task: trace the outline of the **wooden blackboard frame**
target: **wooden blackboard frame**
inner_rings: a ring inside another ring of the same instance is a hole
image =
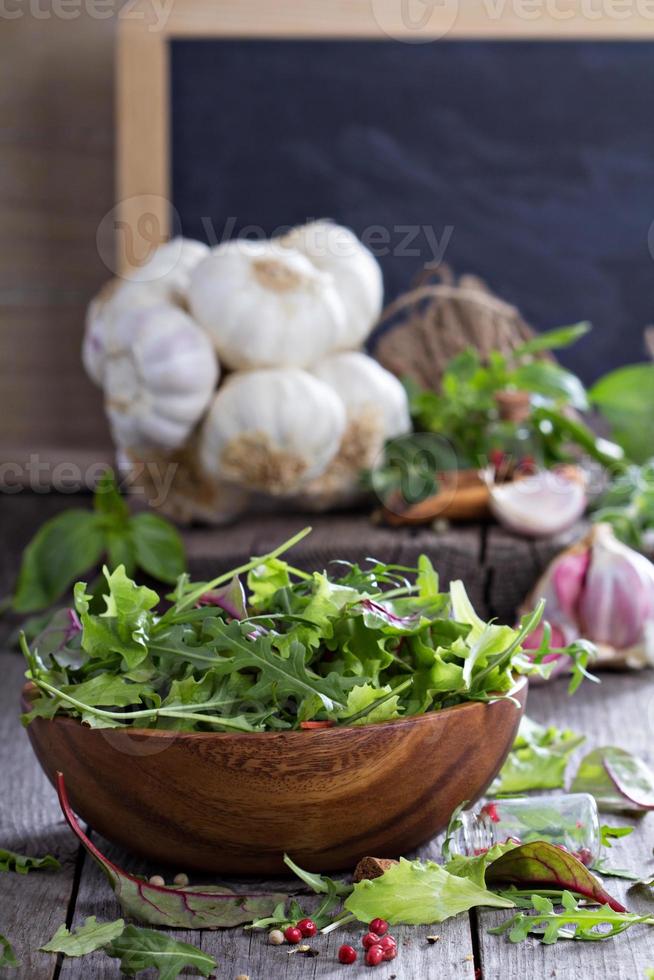
[[[170,234],[171,169],[170,164],[170,42],[176,39],[234,38],[301,39],[392,39],[418,43],[460,39],[535,40],[643,40],[654,37],[654,5],[632,4],[635,9],[625,12],[623,0],[602,0],[600,17],[591,16],[591,3],[574,0],[543,1],[538,11],[539,0],[509,0],[503,4],[488,0],[445,0],[432,4],[418,0],[213,0],[170,0],[157,5],[151,0],[127,0],[119,18],[117,53],[117,179],[115,216],[117,269],[125,273],[145,259],[153,231],[163,240]],[[146,240],[138,243],[146,228]]]

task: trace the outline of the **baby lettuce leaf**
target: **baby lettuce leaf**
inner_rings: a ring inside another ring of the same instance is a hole
[[[520,794],[530,790],[563,788],[566,767],[571,754],[585,740],[585,736],[577,734],[570,730],[560,730],[553,726],[543,726],[524,716],[521,721],[518,733],[511,751],[498,776],[489,790],[490,796]]]
[[[230,928],[271,914],[277,904],[288,896],[278,893],[237,894],[221,886],[209,886],[178,888],[153,885],[141,878],[129,874],[108,860],[84,833],[70,806],[63,775],[57,773],[57,790],[65,819],[88,853],[102,868],[126,916],[147,924],[177,928],[206,929]]]
[[[570,791],[591,793],[595,798],[599,809],[604,812],[641,812],[654,809],[654,774],[643,761],[624,750],[613,746],[605,746],[597,749],[585,756],[573,781]]]
[[[311,890],[317,894],[327,894],[333,889],[337,895],[348,895],[351,893],[353,886],[345,882],[338,881],[320,874],[307,871],[298,866],[288,855],[284,855],[284,862]]]
[[[488,866],[504,854],[518,846],[516,843],[507,842],[495,844],[484,853],[473,856],[469,856],[456,854],[447,861],[445,868],[451,875],[468,878],[481,888],[486,888],[486,871]]]
[[[50,854],[43,857],[33,857],[24,855],[5,849],[0,849],[0,872],[5,872],[9,871],[24,875],[33,870],[59,870],[61,866],[60,862]]]
[[[570,892],[563,892],[561,900],[563,907],[562,913],[555,911],[554,905],[546,896],[535,894],[531,896],[531,904],[535,914],[520,912],[497,927],[489,930],[489,933],[496,935],[508,934],[509,941],[515,943],[523,941],[530,935],[537,935],[544,944],[554,944],[560,939],[587,941],[600,941],[619,934],[634,925],[641,923],[650,925],[654,924],[654,918],[612,909],[604,905],[598,908],[581,907]]]
[[[488,866],[485,879],[488,886],[497,886],[502,883],[514,884],[521,888],[548,889],[561,889],[571,891],[599,904],[606,904],[615,911],[626,912],[625,908],[605,891],[599,882],[583,864],[569,852],[546,841],[536,841],[518,846],[499,857]]]
[[[370,880],[364,880],[354,885],[352,893],[344,903],[344,908],[362,922],[368,922],[375,917],[382,917],[391,924],[428,925],[441,922],[446,919],[477,906],[487,906],[501,908],[512,908],[515,903],[480,886],[470,879],[453,875],[434,862],[409,861],[403,858],[380,877]]]
[[[192,968],[205,977],[209,976],[217,966],[216,960],[193,945],[175,940],[165,933],[128,925],[121,934],[104,948],[108,956],[119,958],[122,972],[129,976],[149,968],[157,969],[160,980],[175,980],[181,972]]]
[[[64,923],[59,927],[50,941],[39,949],[44,952],[60,953],[69,957],[78,957],[86,955],[105,946],[123,933],[125,926],[123,918],[107,923],[98,923],[95,916],[89,916],[83,924],[71,932]]]
[[[0,968],[17,968],[20,964],[8,939],[4,936],[0,934]]]

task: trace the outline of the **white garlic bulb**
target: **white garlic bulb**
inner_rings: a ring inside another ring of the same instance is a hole
[[[189,292],[190,307],[193,315],[211,337],[221,359],[231,368],[248,368],[280,365],[306,366],[331,350],[352,346],[345,308],[331,276],[320,272],[303,254],[270,241],[233,240],[219,245],[193,270]]]
[[[199,458],[204,471],[213,478],[230,481],[249,488],[278,495],[293,494],[306,482],[324,471],[338,450],[345,427],[345,407],[336,393],[327,385],[307,372],[296,368],[279,368],[238,372],[228,377],[216,395],[201,430],[199,440]]]
[[[106,357],[103,375],[105,406],[114,439],[119,447],[137,450],[150,447],[172,449],[181,446],[206,410],[218,379],[218,363],[210,341],[186,313],[176,307],[161,305],[130,310],[117,317],[113,325],[111,353]]]
[[[106,283],[90,303],[87,311],[85,333],[82,349],[82,359],[87,373],[98,384],[102,386],[106,359],[111,353],[114,345],[112,337],[117,317],[128,311],[164,303],[185,308],[191,270],[209,253],[209,247],[201,242],[179,237],[157,248],[144,265],[134,270],[124,278],[115,278]]]
[[[279,240],[284,244],[306,255],[316,268],[333,276],[338,294],[345,304],[350,342],[347,347],[357,347],[366,339],[380,315],[383,303],[383,280],[380,266],[375,257],[350,229],[327,220],[319,220],[293,229]]]
[[[303,489],[299,505],[317,510],[338,504],[353,503],[362,493],[360,475],[363,470],[374,468],[381,460],[384,441],[411,431],[411,423],[406,392],[400,381],[372,358],[362,352],[350,351],[329,355],[312,367],[312,373],[333,388],[346,406],[346,426],[337,454],[323,473]]]

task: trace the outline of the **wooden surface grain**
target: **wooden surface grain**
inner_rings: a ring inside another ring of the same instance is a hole
[[[118,964],[101,954],[61,962],[37,951],[63,921],[78,924],[91,914],[106,922],[120,915],[117,903],[97,865],[81,854],[61,818],[55,794],[38,767],[18,718],[18,701],[25,667],[16,652],[2,652],[0,664],[0,845],[34,854],[55,853],[64,862],[61,873],[0,874],[0,932],[12,940],[22,964],[18,971],[0,971],[3,980],[119,980]],[[584,980],[593,975],[619,980],[643,979],[645,968],[654,966],[654,930],[642,926],[604,943],[563,943],[548,948],[533,940],[515,946],[486,931],[503,919],[504,913],[476,911],[434,927],[396,930],[401,940],[399,957],[375,974],[380,980],[430,978],[473,980],[474,976],[494,980],[527,976],[536,980]],[[524,563],[523,546],[529,551],[532,576],[547,560],[554,545],[526,545],[496,528],[448,530],[439,535],[427,530],[397,532],[371,527],[362,515],[313,519],[317,534],[306,541],[301,559],[305,567],[320,565],[332,557],[335,541],[347,548],[347,555],[359,560],[383,547],[395,561],[412,562],[420,550],[426,550],[441,567],[444,578],[457,573],[467,579],[484,615],[503,608],[510,620],[514,598],[529,585],[515,570],[515,561]],[[536,720],[570,727],[588,737],[578,754],[607,743],[631,749],[654,764],[654,674],[645,672],[637,674],[602,674],[602,685],[587,684],[570,700],[563,679],[529,691],[528,715]],[[320,955],[312,961],[266,945],[264,936],[236,930],[208,933],[179,931],[177,937],[200,945],[218,959],[217,977],[231,979],[242,973],[254,980],[344,977],[334,952],[351,933],[338,933],[319,943]],[[310,518],[258,519],[220,531],[195,530],[186,537],[192,566],[198,576],[228,567],[240,555],[265,551]],[[22,495],[0,498],[0,582],[4,595],[15,574],[20,550],[41,521],[73,503],[87,507],[91,500],[51,496]],[[608,862],[650,876],[654,873],[654,814],[638,820],[635,832],[608,852]],[[607,879],[607,888],[633,910],[654,913],[653,896],[616,879]],[[94,835],[95,839],[111,858],[133,871],[158,874],[163,868],[144,864]],[[514,566],[514,572],[498,576],[489,573],[489,560],[495,553]],[[417,852],[424,857],[438,855],[433,843]],[[350,968],[349,977],[368,976],[365,967]],[[432,933],[442,938],[433,946],[425,938]]]

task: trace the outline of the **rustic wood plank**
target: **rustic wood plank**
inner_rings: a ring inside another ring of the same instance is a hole
[[[52,853],[63,863],[60,872],[32,872],[25,876],[11,873],[0,874],[0,932],[9,938],[21,963],[19,970],[0,970],[0,974],[20,980],[50,980],[55,974],[56,958],[38,951],[38,947],[49,940],[58,926],[65,921],[73,889],[76,844],[61,819],[61,812],[55,794],[37,764],[19,719],[19,697],[24,678],[24,662],[18,655],[1,652],[0,657],[0,770],[2,774],[0,798],[0,847],[37,856]]]
[[[193,943],[215,957],[218,963],[217,976],[228,978],[244,974],[255,980],[271,977],[287,980],[304,980],[316,978],[342,978],[343,970],[336,958],[338,947],[345,941],[358,947],[363,929],[356,926],[342,929],[329,936],[316,938],[311,944],[320,954],[315,958],[307,958],[300,954],[289,955],[289,946],[272,947],[266,943],[266,932],[250,933],[240,929],[210,932],[172,929],[171,934],[180,941]],[[394,928],[393,932],[401,948],[396,960],[380,968],[376,974],[382,980],[388,980],[392,974],[407,978],[428,977],[437,974],[471,980],[474,975],[473,951],[468,916],[460,916],[437,927],[413,928]],[[109,921],[119,916],[120,909],[102,873],[95,863],[85,858],[73,922],[80,924],[88,915],[96,915],[100,921]],[[101,953],[79,960],[66,960],[63,965],[59,980],[114,980],[117,976],[116,963]],[[98,837],[96,842],[111,860],[135,873],[144,874],[162,873],[162,869],[142,862]],[[294,890],[290,878],[255,882],[256,890]],[[361,960],[355,969],[349,968],[348,977],[368,975]],[[308,909],[314,907],[316,901],[304,893],[299,902]],[[227,885],[237,889],[247,887],[243,880],[229,879]],[[429,944],[425,937],[437,933],[441,938],[436,945]],[[164,873],[168,881],[179,868]],[[153,974],[143,973],[144,980]],[[421,854],[431,853],[426,849]]]
[[[574,773],[579,759],[592,748],[609,744],[618,745],[654,763],[654,678],[651,671],[640,674],[602,674],[602,685],[586,683],[572,699],[567,696],[565,679],[529,691],[528,714],[537,721],[570,727],[587,735],[586,744],[576,753],[568,773]],[[586,980],[592,974],[617,980],[632,980],[645,975],[645,968],[654,965],[654,928],[637,928],[605,942],[593,944],[560,941],[556,946],[546,946],[532,939],[515,946],[502,937],[487,935],[487,930],[503,921],[510,913],[478,912],[478,940],[483,974],[486,978],[531,976],[535,978],[560,977],[566,980]],[[654,871],[651,843],[654,830],[654,813],[637,820],[634,834],[617,843],[606,856],[608,863],[650,876]],[[647,893],[617,879],[607,878],[605,883],[608,890],[633,911],[652,914],[654,903]],[[603,822],[623,825],[632,822],[625,818],[602,818]]]

